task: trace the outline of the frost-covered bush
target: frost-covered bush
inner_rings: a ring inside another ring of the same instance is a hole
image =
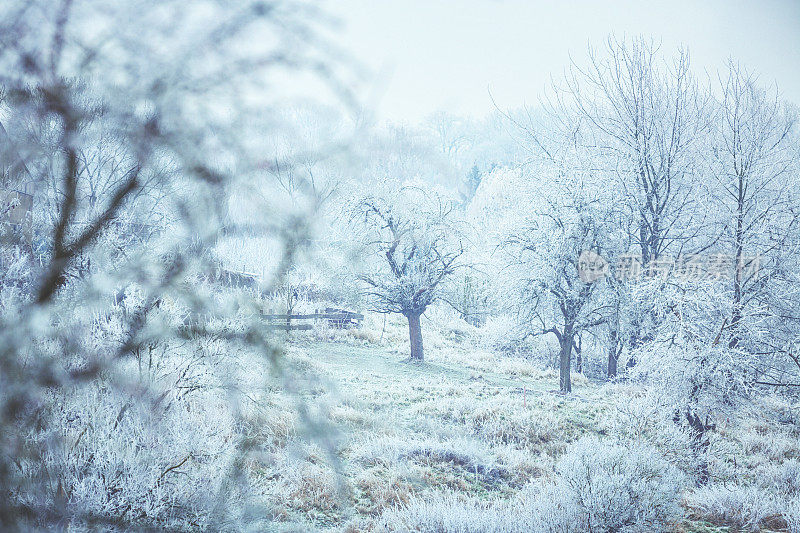
[[[637,352],[637,364],[634,371],[634,377],[647,383],[668,409],[684,412],[688,409],[702,419],[713,419],[730,412],[751,393],[752,367],[748,364],[750,357],[742,351],[708,343],[698,340],[688,340],[682,344],[652,343]]]
[[[781,514],[783,501],[767,491],[754,486],[711,484],[698,488],[687,496],[687,504],[701,514],[705,518],[752,531],[756,531],[764,524],[765,520],[772,519]]]
[[[472,340],[476,331],[476,327],[472,324],[460,313],[442,302],[437,302],[430,307],[426,313],[426,317],[425,326],[440,338],[434,340],[438,344],[443,344],[448,341],[456,343],[467,340]]]
[[[696,479],[701,484],[706,482],[712,477],[711,466],[708,456],[713,442],[717,437],[716,428],[726,420],[736,416],[740,406],[753,400],[755,391],[753,383],[757,378],[751,355],[741,350],[705,341],[688,331],[680,331],[672,336],[673,340],[663,339],[649,343],[635,352],[638,362],[631,374],[634,380],[644,385],[651,402],[659,406],[658,414],[663,426],[667,425],[670,414],[673,422],[687,432],[692,437],[689,441]]]
[[[533,514],[541,516],[549,500],[557,509],[575,510],[566,531],[644,531],[663,530],[680,516],[679,500],[681,487],[684,481],[683,475],[652,447],[637,442],[617,443],[608,443],[593,437],[585,437],[576,443],[557,464],[554,485],[539,493],[531,510]],[[555,518],[558,514],[551,511],[548,515]],[[548,526],[546,530],[557,530]],[[554,493],[560,497],[553,499]]]
[[[233,421],[222,398],[205,394],[182,398],[174,392],[165,391],[162,397],[137,402],[108,388],[90,387],[62,398],[62,426],[68,446],[54,450],[42,467],[64,474],[58,480],[60,493],[76,514],[92,517],[115,516],[120,522],[142,519],[164,525],[178,525],[190,513],[197,525],[207,524],[211,517],[208,513],[223,481],[219,473],[228,471],[233,456]]]
[[[385,512],[381,518],[382,527],[390,531],[487,532],[582,533],[586,531],[601,532],[646,532],[667,530],[681,515],[679,504],[683,475],[652,448],[638,443],[612,444],[589,436],[577,442],[557,464],[555,475],[549,480],[533,482],[511,501],[483,501],[448,493],[410,499],[408,504]]]
[[[524,346],[523,337],[517,322],[512,316],[506,315],[488,317],[486,321],[478,330],[479,342],[484,348],[500,352],[514,353],[519,351]]]
[[[699,455],[692,447],[692,435],[686,426],[674,422],[674,405],[664,399],[660,393],[623,383],[608,386],[606,393],[611,401],[611,408],[599,422],[601,428],[608,433],[632,441],[646,442],[657,448],[669,461],[683,472],[692,475],[699,471],[703,462],[707,459],[706,454]]]

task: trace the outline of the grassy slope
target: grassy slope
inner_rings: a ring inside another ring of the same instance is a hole
[[[374,531],[383,510],[407,502],[413,494],[425,498],[439,491],[488,500],[513,497],[532,479],[548,475],[569,444],[585,434],[602,434],[616,415],[611,398],[621,390],[592,383],[579,375],[573,375],[573,393],[565,397],[558,392],[558,379],[555,371],[542,371],[538,365],[519,358],[510,358],[477,348],[470,337],[431,329],[426,342],[426,362],[421,365],[403,362],[407,351],[403,323],[397,322],[383,333],[376,327],[327,338],[327,342],[313,339],[326,335],[297,334],[288,344],[287,359],[296,379],[289,384],[298,394],[286,395],[283,384],[274,386],[271,396],[258,402],[267,422],[257,437],[268,442],[269,466],[262,473],[265,504],[272,509],[272,518],[289,530]],[[748,473],[759,475],[757,465],[774,464],[800,454],[791,430],[764,422],[761,406],[719,430],[720,443],[736,455],[736,468],[727,474],[721,463],[716,470],[721,479],[734,483]],[[687,508],[688,519],[679,527],[684,533],[734,531],[720,523],[712,524]],[[311,428],[299,421],[295,402],[299,398],[313,421]],[[627,401],[637,403],[635,392]]]
[[[287,439],[277,439],[275,470],[264,474],[279,482],[279,489],[271,491],[270,500],[276,518],[300,527],[363,529],[386,508],[406,501],[410,495],[449,490],[484,498],[507,497],[520,490],[527,481],[552,469],[555,458],[576,438],[596,428],[595,420],[604,407],[599,388],[578,375],[572,396],[566,397],[558,393],[557,375],[543,372],[523,359],[498,359],[493,354],[451,346],[444,350],[429,350],[427,362],[420,364],[402,362],[402,356],[380,347],[301,341],[289,346],[289,360],[306,374],[318,377],[300,387],[300,395],[312,410],[332,420],[341,430],[341,437],[335,444],[342,484],[327,465],[321,447],[301,443],[306,440],[293,430]]]

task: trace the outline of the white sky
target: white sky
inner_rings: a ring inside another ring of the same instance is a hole
[[[689,46],[694,68],[702,76],[723,66],[727,57],[733,57],[760,74],[763,82],[775,82],[786,98],[800,104],[800,0],[595,0],[326,0],[327,11],[343,21],[342,44],[374,72],[371,100],[379,119],[413,123],[440,109],[463,115],[483,116],[493,108],[487,86],[502,109],[535,103],[553,75],[558,76],[568,64],[570,55],[583,62],[589,42],[599,46],[608,34],[652,36],[662,40],[665,49],[672,52],[680,43]]]

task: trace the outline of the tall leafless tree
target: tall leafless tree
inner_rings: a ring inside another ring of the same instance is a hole
[[[638,220],[635,244],[641,249],[643,265],[656,260],[667,250],[697,235],[697,227],[703,221],[692,209],[697,197],[691,181],[698,171],[698,149],[708,129],[709,92],[701,90],[691,73],[688,50],[680,49],[672,63],[664,62],[658,44],[639,38],[628,42],[610,37],[602,53],[590,49],[588,66],[582,66],[574,62],[563,83],[556,91],[554,100],[549,102],[550,108],[568,129],[575,129],[575,119],[591,127],[584,133],[587,143],[606,156],[607,169],[621,188],[633,214]]]
[[[731,313],[728,322],[731,347],[736,347],[741,339],[741,329],[746,307],[762,296],[768,282],[767,264],[761,265],[784,246],[797,230],[798,214],[793,212],[792,184],[791,173],[796,170],[797,155],[792,136],[797,120],[796,113],[782,103],[777,92],[769,92],[758,86],[756,76],[731,60],[726,74],[720,77],[721,98],[715,123],[715,131],[711,172],[718,182],[722,207],[724,245],[732,260],[732,290]]]

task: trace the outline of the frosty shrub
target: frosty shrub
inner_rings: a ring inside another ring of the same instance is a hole
[[[748,366],[748,355],[740,351],[693,340],[680,345],[667,346],[666,344],[655,343],[637,352],[636,376],[647,381],[661,397],[662,401],[669,403],[673,409],[682,413],[689,411],[702,419],[714,419],[727,412],[742,399],[746,399],[751,391],[749,384],[752,372]]]
[[[483,532],[518,532],[555,533],[664,531],[681,516],[679,505],[680,492],[683,476],[653,448],[637,443],[609,443],[587,436],[575,444],[557,464],[555,477],[545,482],[533,482],[511,501],[482,501],[446,494],[428,498],[414,498],[407,505],[387,511],[381,518],[381,525],[390,531]]]
[[[656,447],[670,462],[686,474],[693,475],[699,473],[707,459],[707,453],[699,454],[693,448],[693,435],[690,429],[684,425],[673,423],[674,407],[670,401],[666,401],[660,393],[638,389],[628,384],[617,384],[607,391],[613,402],[611,411],[600,423],[606,432],[631,440],[645,441]]]
[[[176,527],[186,515],[192,515],[196,526],[207,525],[208,516],[200,511],[207,502],[213,500],[221,485],[220,473],[230,468],[229,462],[233,455],[232,442],[235,432],[231,426],[232,420],[224,400],[208,395],[194,395],[188,400],[164,396],[164,406],[139,404],[112,389],[96,388],[63,392],[71,394],[64,401],[63,428],[71,428],[68,448],[58,448],[45,458],[43,467],[62,474],[57,481],[59,491],[76,514],[100,517],[107,515],[116,516],[119,524],[143,518]],[[181,498],[174,497],[176,491],[181,491]]]
[[[652,447],[639,443],[609,443],[593,437],[585,437],[576,443],[557,464],[554,485],[543,489],[536,495],[530,511],[540,522],[537,528],[543,531],[591,531],[595,532],[663,530],[680,516],[679,494],[683,476]],[[560,524],[562,513],[570,513],[569,522]],[[551,523],[544,523],[546,516]]]
[[[772,519],[781,514],[781,500],[773,495],[753,486],[710,484],[694,491],[687,498],[688,505],[706,518],[739,528],[754,531],[765,525],[765,521]]]
[[[691,449],[696,463],[695,472],[697,481],[702,484],[710,479],[710,467],[707,458],[717,424],[722,420],[735,414],[737,407],[752,397],[754,373],[751,357],[745,352],[705,341],[690,332],[679,330],[681,335],[685,335],[681,342],[663,341],[654,341],[638,350],[636,355],[638,362],[632,374],[637,379],[646,384],[653,401],[658,404],[661,416],[672,414],[675,423],[688,431],[691,437]]]
[[[507,353],[515,353],[519,351],[523,348],[522,334],[516,321],[512,316],[506,315],[488,317],[485,323],[478,331],[480,344],[485,348]]]

